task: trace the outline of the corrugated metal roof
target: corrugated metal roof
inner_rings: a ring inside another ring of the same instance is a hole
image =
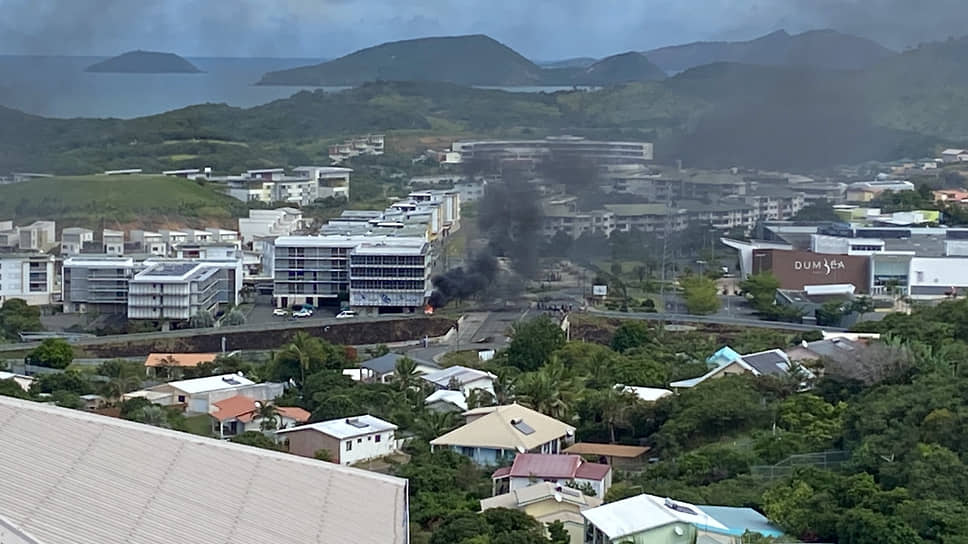
[[[391,430],[397,430],[397,426],[391,423],[370,415],[362,415],[353,417],[337,419],[305,425],[277,431],[278,434],[310,430],[316,431],[340,439],[361,436]]]
[[[176,541],[197,544],[248,544],[253,542],[405,544],[408,540],[407,488],[404,480],[287,454],[234,444],[49,405],[0,397],[0,510],[13,526],[46,544],[169,544]]]
[[[592,524],[612,539],[633,535],[672,523],[685,523],[708,530],[727,531],[727,527],[710,516],[694,505],[646,494],[642,494],[598,507],[582,511],[582,515]]]

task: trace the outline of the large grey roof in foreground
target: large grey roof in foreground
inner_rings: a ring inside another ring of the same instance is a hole
[[[406,481],[287,454],[244,446],[32,402],[0,397],[0,516],[41,544],[145,544],[181,542],[222,544],[264,542],[297,544],[345,542],[382,544],[407,542]]]

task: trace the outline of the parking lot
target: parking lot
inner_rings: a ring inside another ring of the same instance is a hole
[[[258,302],[249,314],[246,323],[253,325],[268,323],[276,323],[285,321],[288,319],[297,319],[307,321],[325,319],[333,319],[339,310],[335,308],[320,308],[314,311],[313,317],[303,318],[295,318],[291,316],[274,316],[273,313],[274,308],[271,304]]]

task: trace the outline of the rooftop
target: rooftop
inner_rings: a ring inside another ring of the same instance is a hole
[[[213,362],[217,358],[217,353],[150,353],[147,357],[144,366],[149,367],[195,367],[203,363]]]
[[[14,541],[49,544],[168,544],[172,542],[247,544],[254,542],[401,544],[408,542],[407,485],[405,480],[288,454],[255,448],[44,404],[0,396],[0,511],[14,531],[28,536]],[[26,469],[25,460],[41,470]]]
[[[678,207],[669,207],[665,204],[607,204],[604,207],[618,216],[662,216],[682,212]]]
[[[489,378],[493,380],[495,376],[487,372],[457,365],[431,373],[422,375],[422,378],[441,387],[446,387],[450,384],[452,380],[456,380],[462,385],[476,380]]]
[[[526,452],[553,440],[572,435],[575,428],[548,416],[517,404],[491,407],[487,410],[470,410],[465,415],[486,414],[462,426],[431,441],[432,445],[449,445],[505,449]]]
[[[394,371],[399,360],[403,358],[409,358],[419,365],[439,368],[436,363],[421,360],[395,353],[389,353],[363,362],[359,365],[378,374],[386,374]]]
[[[649,451],[650,447],[612,444],[603,444],[587,442],[580,442],[572,445],[565,449],[563,453],[581,455],[595,455],[609,457],[614,457],[632,459],[640,457]]]
[[[167,386],[189,394],[194,394],[231,389],[241,386],[252,385],[256,383],[240,375],[234,374],[226,374],[221,375],[170,382],[151,388],[153,391]]]
[[[646,494],[642,494],[581,512],[587,520],[613,540],[626,536],[633,535],[659,527],[678,522],[689,524],[718,531],[729,531],[727,527],[702,511],[699,507],[691,504]]]
[[[462,410],[467,410],[467,403],[463,392],[441,389],[429,394],[424,401],[427,404],[432,404],[438,402],[444,402],[449,403]]]
[[[338,439],[344,439],[386,431],[396,430],[398,427],[394,424],[367,414],[353,417],[325,421],[277,431],[278,434],[292,432],[310,430],[316,431]]]
[[[520,508],[530,504],[552,499],[559,503],[568,503],[582,508],[599,506],[602,502],[602,498],[586,496],[579,490],[561,486],[548,482],[541,482],[522,488],[518,488],[508,493],[481,500],[481,509],[485,510],[493,508]],[[555,515],[553,519],[561,519]],[[580,517],[576,522],[581,523]],[[549,522],[554,520],[549,518]]]

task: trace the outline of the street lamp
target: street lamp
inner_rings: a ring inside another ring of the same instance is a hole
[[[703,266],[707,264],[707,261],[703,260],[697,260],[696,263],[699,267],[699,276],[703,276]]]

